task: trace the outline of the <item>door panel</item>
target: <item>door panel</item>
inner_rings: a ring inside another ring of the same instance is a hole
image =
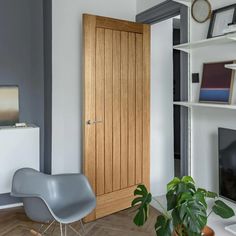
[[[126,32],[121,32],[121,174],[122,172],[121,179],[121,187],[122,189],[128,187],[128,33]]]
[[[113,75],[112,64],[111,66],[113,51],[112,45],[113,35],[112,30],[106,29],[105,30],[105,120],[104,118],[105,124],[105,177],[105,193],[109,193],[112,192],[113,188],[113,180],[112,176],[113,164],[112,160],[113,160],[112,156],[113,150],[113,132],[111,132],[113,124],[113,113],[111,112],[113,108],[113,97],[112,93],[113,89],[113,82],[111,79]]]
[[[135,33],[129,33],[129,48],[128,53],[129,51],[128,60],[128,66],[129,70],[128,77],[128,186],[132,186],[136,183],[135,178],[135,123],[136,125],[135,118],[136,114],[135,113],[136,109],[135,102],[135,79],[136,81],[135,74],[136,66],[135,61],[136,63],[135,52]]]
[[[104,116],[105,106],[104,102],[105,96],[104,97],[105,81],[105,75],[104,71],[105,61],[105,46],[104,48],[105,33],[104,29],[98,28],[96,30],[96,62],[95,69],[96,73],[95,90],[95,104],[96,116],[96,120],[103,122],[96,125],[96,150],[95,148],[96,156],[96,191],[97,195],[101,195],[105,193],[104,189],[105,189],[104,183],[105,177],[104,167],[105,161],[104,155],[105,151],[104,128]]]
[[[120,110],[121,105],[120,98],[121,98],[120,93],[120,85],[121,83],[120,78],[121,80],[120,75],[121,71],[120,70],[121,56],[120,47],[121,43],[120,38],[120,31],[113,31],[113,110],[112,108],[113,116],[113,191],[115,191],[120,190],[121,168],[120,161],[121,157],[120,152],[120,141],[121,137],[120,132],[120,124],[121,122],[120,117]]]
[[[143,85],[143,67],[142,69],[143,61],[143,51],[142,53],[143,47],[143,42],[142,35],[140,34],[136,34],[136,86],[136,115],[135,113],[136,119],[136,184],[138,184],[142,182],[142,154],[143,146],[142,148],[143,138],[142,134],[143,126],[143,116],[142,118],[143,110],[143,95],[142,91]]]
[[[84,94],[84,172],[91,183],[97,197],[97,209],[85,220],[90,221],[129,207],[133,198],[133,192],[137,185],[143,183],[149,188],[149,180],[150,176],[149,171],[149,138],[150,133],[149,128],[150,104],[150,77],[149,71],[150,55],[150,27],[146,25],[102,17],[88,15],[84,15]]]

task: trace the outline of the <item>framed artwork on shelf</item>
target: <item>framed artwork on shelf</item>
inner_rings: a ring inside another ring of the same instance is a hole
[[[236,4],[232,4],[234,5],[227,6],[219,9],[214,10],[212,13],[212,15],[210,24],[207,38],[211,38],[220,36],[224,35],[224,31],[229,27],[227,26],[233,23],[236,23]]]
[[[214,103],[231,104],[232,92],[235,72],[236,71],[225,68],[226,63],[227,64],[233,64],[236,62],[234,61],[225,61],[227,62],[205,63],[203,66],[203,72],[201,86],[200,91],[199,102],[212,103]]]
[[[19,90],[18,86],[0,86],[0,126],[10,126],[14,125],[19,122]]]

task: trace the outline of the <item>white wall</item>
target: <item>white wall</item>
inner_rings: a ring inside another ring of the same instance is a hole
[[[164,0],[137,0],[137,13],[139,13],[148,9],[160,3],[166,1]]]
[[[134,20],[136,13],[136,0],[88,0],[71,0],[67,1],[63,0],[53,0],[53,20],[52,24],[53,34],[53,90],[52,95],[53,99],[52,110],[52,173],[77,172],[81,171],[82,149],[82,129],[81,124],[82,114],[81,116],[82,108],[82,47],[82,13],[88,13],[129,20]]]
[[[198,185],[210,189],[208,190],[217,191],[218,189],[218,127],[222,127],[236,129],[235,117],[236,113],[235,111],[217,109],[205,108],[195,108],[194,107],[192,117],[192,174]],[[204,62],[215,62],[236,59],[236,43],[232,44],[214,46],[206,48],[198,49],[193,52],[192,69],[193,73],[200,73],[200,79],[202,74],[202,66]],[[201,24],[192,21],[191,28],[191,37],[193,41],[206,38],[209,24],[209,20],[207,23]],[[216,0],[211,0],[213,9],[228,5],[236,2],[235,0],[226,0],[222,1]],[[192,84],[192,97],[193,101],[198,101],[199,95],[200,84]],[[235,97],[234,102],[235,104]]]
[[[166,193],[166,185],[174,177],[174,165],[173,122],[173,48],[173,41],[172,37],[173,33],[172,18],[163,22],[152,25],[151,30],[152,35],[151,36],[151,191],[154,196],[162,195]]]

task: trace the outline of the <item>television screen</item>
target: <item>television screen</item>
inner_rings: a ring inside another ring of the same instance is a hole
[[[236,202],[236,130],[227,129],[223,128],[219,128],[219,192],[220,196]]]
[[[10,126],[14,125],[19,122],[19,90],[17,86],[0,86],[0,126]]]

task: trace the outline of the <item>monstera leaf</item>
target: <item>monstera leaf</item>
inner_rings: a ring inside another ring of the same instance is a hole
[[[205,197],[209,198],[213,198],[214,199],[218,197],[219,196],[215,193],[210,191],[208,191],[202,188],[198,188],[197,191],[198,192],[199,192],[203,193]]]
[[[195,183],[193,179],[189,176],[185,176],[181,179],[180,179],[176,177],[167,185],[167,190],[168,192],[171,191],[176,194],[178,195],[182,193],[187,192],[193,193],[196,192],[195,185]]]
[[[207,216],[205,200],[201,199],[202,198],[198,195],[180,205],[178,209],[180,220],[184,226],[187,230],[189,235],[196,234],[201,234],[202,229],[206,226],[207,222]]]
[[[139,185],[135,191],[134,190],[134,195],[137,196],[132,202],[132,207],[138,205],[139,205],[138,209],[136,210],[138,211],[136,215],[135,214],[134,223],[138,226],[142,226],[147,221],[149,214],[149,206],[152,199],[152,197],[151,193],[149,193],[144,185]]]
[[[214,205],[212,209],[214,213],[225,219],[227,219],[235,215],[234,211],[228,206],[223,202],[221,200],[217,200]]]
[[[172,235],[171,230],[171,220],[167,218],[162,215],[161,215],[157,217],[157,220],[155,226],[156,235],[159,236],[170,236]]]

